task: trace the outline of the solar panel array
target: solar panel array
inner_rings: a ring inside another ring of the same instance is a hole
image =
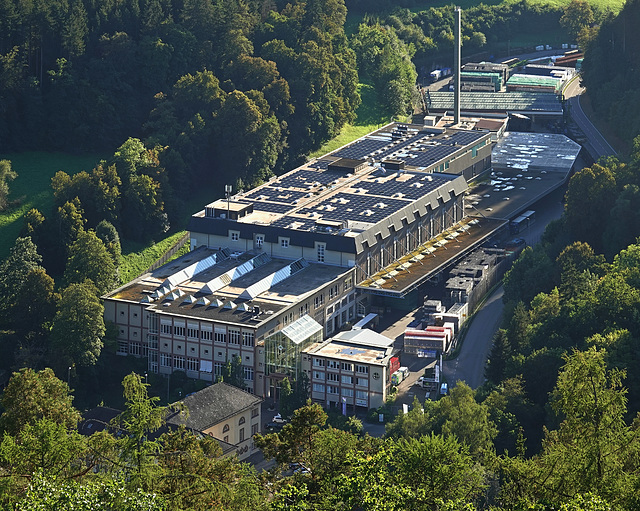
[[[449,137],[449,141],[458,145],[467,145],[475,142],[485,136],[486,132],[473,131],[469,131],[465,132],[460,131],[455,133]]]
[[[339,150],[331,155],[344,158],[359,159],[363,159],[370,155],[374,152],[384,147],[390,143],[392,139],[385,140],[368,138],[367,137]]]
[[[386,173],[375,172],[356,180],[349,189],[340,190],[340,184],[347,176],[344,172],[328,171],[331,159],[315,160],[307,166],[296,170],[240,197],[240,202],[252,203],[254,211],[275,213],[283,216],[274,220],[272,226],[307,231],[315,229],[316,221],[321,218],[376,223],[438,188],[450,180],[448,176],[410,172]],[[485,136],[485,132],[455,132],[448,137],[441,137],[419,132],[408,127],[390,132],[373,134],[339,150],[330,156],[354,159],[373,158],[377,161],[392,159],[404,161],[405,165],[424,168],[431,167],[466,146]],[[337,189],[321,199],[315,198],[320,184],[326,190],[336,183]],[[291,213],[298,204],[308,198],[313,204]]]
[[[289,204],[282,204],[271,202],[257,201],[253,201],[253,207],[254,211],[262,211],[283,214],[292,209],[293,205]]]
[[[335,180],[341,177],[344,177],[344,174],[338,172],[306,170],[304,169],[299,169],[292,173],[278,179],[277,183],[279,187],[288,188],[308,188],[312,183],[317,182],[326,185]]]
[[[397,193],[402,193],[405,198],[415,200],[435,190],[444,184],[448,180],[436,175],[423,176],[416,174],[406,181],[399,181],[396,179],[385,182],[372,182],[366,181],[358,184],[359,187],[367,190],[368,194],[383,197],[392,197]]]
[[[262,200],[266,200],[288,204],[290,204],[305,196],[307,192],[303,192],[289,189],[289,188],[280,187],[276,188],[265,186],[256,191],[246,195],[246,198],[257,201]]]
[[[294,223],[296,224],[296,229],[301,230],[307,231],[312,230],[315,225],[315,219],[296,217],[298,216],[285,215],[270,224],[275,227],[288,228]]]
[[[437,162],[455,153],[460,148],[449,145],[439,145],[437,146],[429,147],[423,151],[412,151],[409,156],[402,158],[406,165],[410,165],[418,167],[427,167],[433,165]]]
[[[326,201],[312,209],[318,210],[318,207],[330,205],[331,210],[323,209],[318,211],[324,216],[346,220],[376,223],[409,204],[413,201],[409,199],[396,199],[388,197],[379,197],[353,193],[341,192],[330,198],[337,199],[337,202],[330,202]]]
[[[326,160],[318,160],[308,165],[311,168],[326,170],[327,169],[330,162]]]

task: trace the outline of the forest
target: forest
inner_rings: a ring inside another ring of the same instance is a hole
[[[0,368],[13,374],[1,398],[0,506],[18,509],[211,509],[477,510],[630,510],[639,509],[640,313],[640,138],[635,139],[630,157],[606,159],[576,173],[568,185],[564,217],[548,226],[540,244],[526,249],[505,277],[506,320],[494,339],[484,386],[474,391],[461,381],[440,401],[415,402],[410,412],[389,423],[383,440],[362,435],[356,420],[331,426],[319,405],[302,406],[282,432],[256,437],[257,444],[278,462],[275,470],[261,473],[231,458],[221,458],[218,444],[183,430],[165,430],[166,411],[137,374],[125,376],[122,389],[123,414],[102,433],[85,438],[76,432],[80,414],[72,399],[101,385],[100,372],[114,349],[114,331],[104,322],[100,296],[120,283],[121,238],[151,240],[163,236],[177,220],[182,204],[194,189],[209,187],[215,197],[225,182],[247,188],[291,167],[356,118],[359,82],[373,85],[386,116],[410,114],[418,71],[411,59],[427,58],[450,47],[452,8],[365,14],[354,33],[345,33],[346,7],[363,10],[364,2],[335,0],[280,1],[206,0],[81,0],[36,2],[0,1],[0,146],[5,150],[101,151],[112,156],[82,173],[59,172],[52,178],[53,210],[28,212],[9,256],[0,263]],[[637,17],[637,2],[630,2],[619,15],[594,13],[601,29],[581,34],[586,50],[584,79],[597,111],[611,121],[627,114],[619,129],[631,141],[636,134],[633,30],[624,29]],[[464,28],[466,47],[481,49],[519,33],[558,26],[564,12],[522,2],[466,10]],[[0,210],[13,208],[10,185],[16,174],[9,160],[0,160]],[[308,471],[289,475],[290,463],[302,463]],[[80,389],[73,393],[68,384],[72,374]]]

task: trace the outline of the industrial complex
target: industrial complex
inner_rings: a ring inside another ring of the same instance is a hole
[[[495,241],[534,219],[533,204],[568,180],[581,147],[562,134],[507,132],[507,123],[513,114],[555,122],[563,116],[557,93],[558,82],[569,78],[571,71],[556,70],[548,78],[538,65],[527,70],[529,78],[509,76],[506,67],[481,63],[455,74],[454,92],[424,92],[426,115],[415,124],[393,123],[253,189],[214,200],[192,216],[190,223],[190,253],[138,278],[104,296],[105,319],[117,325],[119,354],[147,358],[149,371],[166,375],[183,370],[188,377],[215,383],[230,360],[241,366],[245,389],[260,398],[277,400],[283,378],[308,381],[311,399],[325,405],[376,408],[384,403],[390,388],[408,372],[401,364],[404,354],[436,360],[454,347],[458,331],[483,294],[501,278],[518,246],[497,248]],[[402,345],[367,328],[375,314],[391,309],[413,310],[422,306],[425,318],[409,326]],[[440,284],[441,297],[427,296],[432,283]],[[437,386],[439,369],[434,362],[434,374],[423,380]],[[475,86],[490,92],[461,92],[461,86],[472,91]],[[237,451],[248,449],[237,439]]]

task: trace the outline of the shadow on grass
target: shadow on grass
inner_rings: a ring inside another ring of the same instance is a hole
[[[372,84],[365,83],[358,84],[358,91],[361,97],[361,103],[356,112],[357,117],[354,126],[367,126],[385,124],[389,122],[390,117],[383,109],[378,101],[376,92]]]

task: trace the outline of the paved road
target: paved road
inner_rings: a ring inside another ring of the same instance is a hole
[[[472,388],[478,388],[484,381],[484,370],[491,347],[492,338],[501,324],[503,309],[503,289],[501,285],[486,301],[477,313],[470,325],[457,358],[443,362],[443,373],[450,386],[455,384],[458,380],[463,380]],[[534,245],[539,241],[547,224],[551,221],[560,217],[563,210],[562,199],[566,189],[562,187],[536,203],[533,208],[536,212],[536,221],[525,231],[518,235],[524,237],[529,245]]]
[[[586,89],[580,85],[580,79],[576,78],[564,89],[564,96],[568,101],[569,109],[569,113],[587,139],[585,147],[596,162],[601,156],[612,156],[618,154],[591,122],[582,109],[580,102],[580,96],[584,93]]]
[[[474,389],[480,386],[484,380],[484,369],[491,346],[491,340],[494,334],[499,327],[502,318],[503,304],[502,300],[504,287],[500,286],[486,301],[474,318],[468,330],[458,357],[443,363],[443,371],[444,379],[453,385],[461,379]]]

